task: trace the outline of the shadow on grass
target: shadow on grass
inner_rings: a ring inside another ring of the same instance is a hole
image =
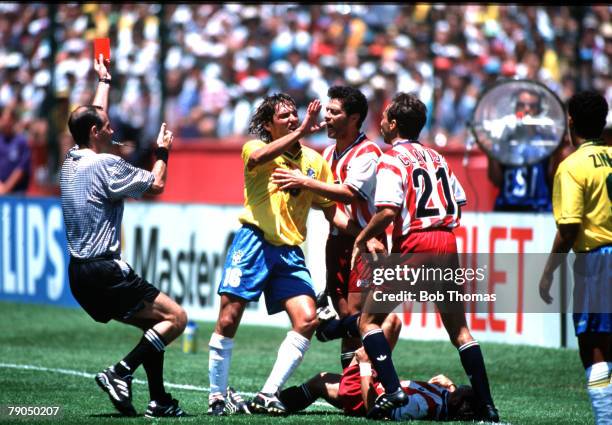
[[[101,414],[93,414],[89,415],[89,417],[100,418],[123,418],[128,419],[138,417],[136,416],[126,416],[119,413],[103,413]]]
[[[144,414],[141,414],[133,416],[129,416],[123,415],[119,413],[102,413],[98,414],[92,414],[88,417],[97,418],[118,418],[127,420],[132,419],[140,419],[144,418],[149,420],[151,418],[145,418]],[[188,418],[202,416],[197,414],[186,414],[181,418]],[[152,419],[157,419],[156,417]],[[173,417],[169,417],[172,419]]]
[[[307,411],[297,412],[290,415],[284,416],[282,417],[286,417],[289,418],[293,416],[345,416],[343,412],[339,410],[337,411]]]

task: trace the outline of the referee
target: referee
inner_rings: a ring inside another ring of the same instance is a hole
[[[110,154],[113,131],[110,126],[107,110],[111,77],[101,55],[93,64],[99,80],[92,105],[78,107],[70,115],[68,125],[76,144],[67,154],[60,173],[61,200],[70,255],[69,278],[72,294],[87,313],[96,321],[106,323],[112,319],[141,328],[145,332],[139,343],[119,362],[96,375],[95,381],[109,396],[116,409],[124,415],[133,416],[137,414],[132,404],[131,382],[134,371],[142,364],[146,372],[151,400],[144,415],[149,417],[186,415],[175,400],[165,391],[163,379],[164,348],[183,332],[187,319],[185,311],[170,298],[135,273],[129,265],[121,260],[120,233],[125,197],[139,197],[145,193],[162,194],[165,185],[168,155],[174,137],[163,123],[157,139],[156,161],[151,172],[134,167],[116,155]]]

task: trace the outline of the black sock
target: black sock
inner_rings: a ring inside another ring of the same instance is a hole
[[[319,332],[323,334],[327,340],[331,340],[348,337],[359,337],[359,331],[357,323],[360,313],[350,316],[348,316],[338,320],[331,320],[320,325]]]
[[[170,401],[170,397],[165,390],[163,376],[164,357],[165,351],[156,352],[148,356],[143,363],[144,368],[146,373],[150,396],[150,400],[153,400],[164,403]]]
[[[355,350],[350,350],[352,351],[342,352],[341,355],[341,363],[343,371],[347,367],[348,367],[352,360],[355,354]]]
[[[279,397],[280,400],[291,413],[300,411],[311,405],[315,400],[307,389],[306,384],[302,384],[301,386],[293,386],[285,389],[280,392]]]
[[[117,374],[122,377],[133,374],[137,368],[143,363],[148,356],[157,352],[163,352],[165,348],[165,343],[159,334],[154,329],[148,329],[145,333],[140,341],[132,351],[121,361],[114,366],[114,369]]]
[[[464,369],[476,394],[483,403],[494,406],[490,389],[484,361],[480,347],[477,341],[473,341],[463,345],[458,349],[461,361]]]
[[[383,331],[379,328],[368,332],[363,338],[363,346],[374,368],[378,374],[379,379],[385,389],[385,393],[389,394],[394,392],[401,388],[399,379],[394,367],[391,357],[391,350],[389,344],[384,335]]]

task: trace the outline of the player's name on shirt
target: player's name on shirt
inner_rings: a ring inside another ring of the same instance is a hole
[[[588,157],[592,159],[594,168],[607,167],[611,168],[612,166],[612,156],[611,156],[606,152],[599,152],[597,153],[588,155]]]

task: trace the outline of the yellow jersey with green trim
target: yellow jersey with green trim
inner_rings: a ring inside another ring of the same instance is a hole
[[[305,175],[323,182],[333,184],[333,175],[328,164],[318,152],[302,145],[299,152],[294,156],[287,152],[272,160],[248,170],[246,166],[251,153],[267,144],[260,140],[250,140],[242,147],[242,157],[244,165],[244,179],[245,183],[244,194],[244,211],[239,218],[241,223],[254,225],[262,231],[266,240],[274,245],[300,245],[306,238],[306,223],[309,211],[313,204],[322,208],[333,206],[333,202],[308,190],[298,189],[280,190],[277,185],[272,183],[271,176],[276,168],[298,169]]]
[[[557,225],[578,223],[582,226],[573,247],[574,252],[587,252],[604,245],[612,244],[612,147],[587,141],[561,163],[556,171],[553,188],[553,212]]]

